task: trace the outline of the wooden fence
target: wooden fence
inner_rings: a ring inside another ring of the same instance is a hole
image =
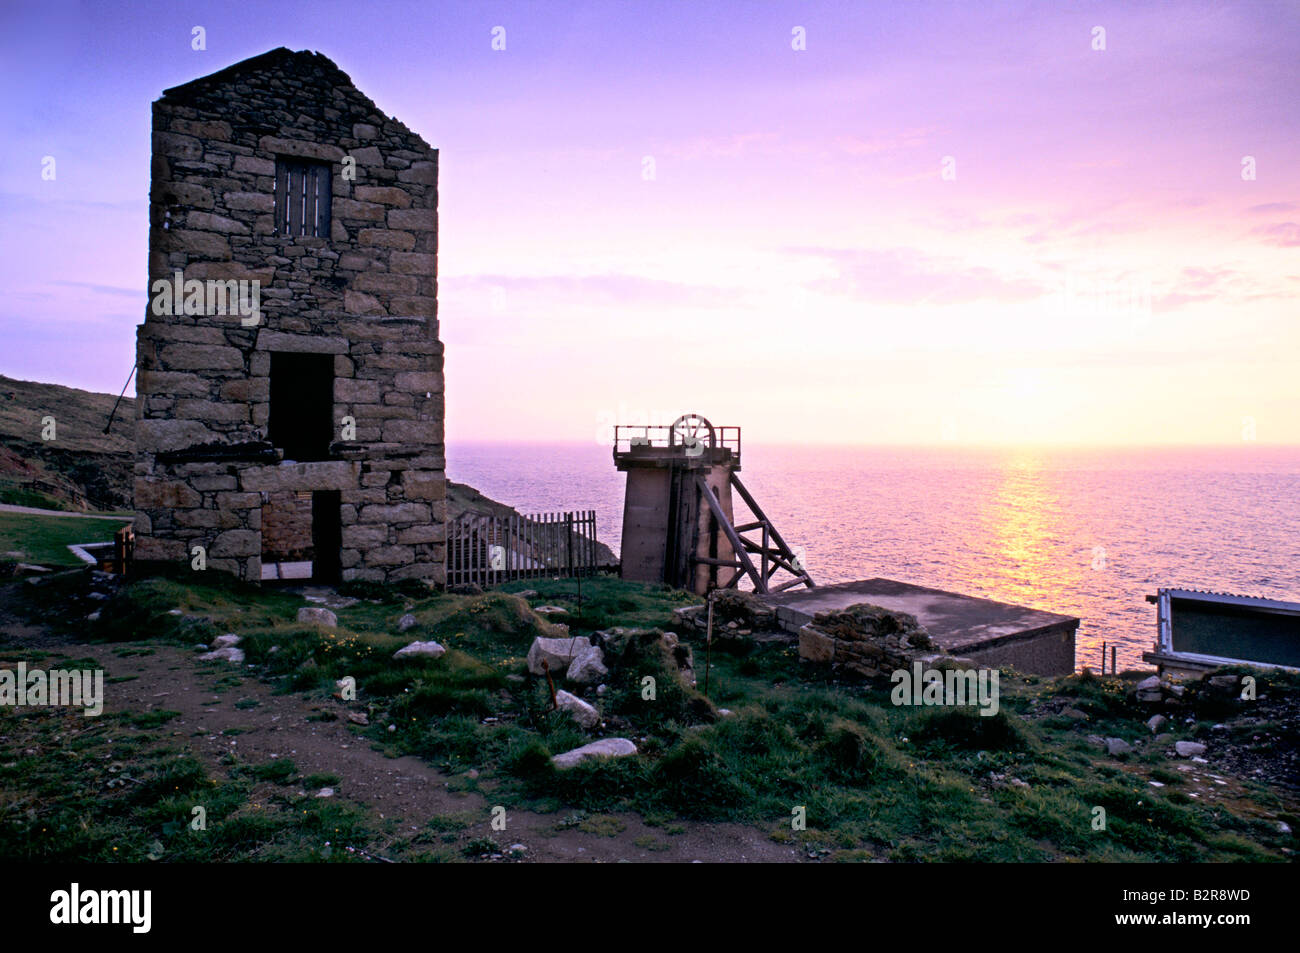
[[[470,511],[449,522],[447,534],[447,582],[448,586],[471,584],[490,586],[521,578],[593,575],[599,566],[595,511],[500,516]]]

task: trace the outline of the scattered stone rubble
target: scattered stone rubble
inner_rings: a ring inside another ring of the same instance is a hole
[[[1173,705],[1181,704],[1186,692],[1186,686],[1176,684],[1168,679],[1154,675],[1140,681],[1133,689],[1133,693],[1137,701],[1147,703]]]
[[[807,662],[830,665],[833,671],[869,678],[888,675],[897,669],[910,669],[917,660],[928,667],[973,667],[974,663],[967,659],[950,655],[937,648],[926,631],[913,616],[864,603],[829,612],[817,613],[811,623],[802,627],[799,633],[799,656]]]
[[[684,684],[693,688],[696,684],[691,646],[679,640],[676,634],[655,629],[639,629],[615,627],[585,636],[562,638],[536,637],[530,647],[527,658],[528,670],[535,676],[549,675],[556,681],[564,680],[579,692],[594,686],[595,696],[603,696],[611,667],[631,648],[662,651]],[[560,689],[556,693],[557,708],[569,713],[582,728],[590,730],[599,726],[602,720],[598,709],[572,692]]]
[[[597,632],[590,636],[575,636],[564,638],[536,637],[530,647],[527,658],[528,669],[533,675],[542,676],[548,672],[554,678],[585,685],[600,681],[610,673],[606,658],[621,656],[630,640],[638,640],[644,645],[659,641],[674,662],[683,681],[692,688],[696,685],[692,646],[681,641],[675,633],[657,630],[615,627]]]
[[[714,637],[720,639],[745,638],[755,633],[778,631],[779,627],[775,609],[763,603],[751,593],[735,590],[720,590],[713,597],[714,619]],[[674,611],[674,620],[682,628],[693,628],[700,632],[706,632],[708,625],[708,604],[685,606]]]

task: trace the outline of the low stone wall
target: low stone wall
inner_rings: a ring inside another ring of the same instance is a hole
[[[928,667],[965,666],[970,664],[969,660],[951,656],[935,645],[926,631],[913,616],[866,604],[859,604],[840,610],[817,614],[812,622],[799,630],[799,656],[809,663],[829,665],[833,671],[868,678],[888,675],[897,669],[910,669],[917,660]]]

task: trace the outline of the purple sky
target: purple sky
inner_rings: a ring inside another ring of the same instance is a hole
[[[667,423],[686,410],[746,428],[746,440],[932,443],[1235,443],[1248,431],[1261,443],[1300,443],[1300,319],[1294,306],[1300,269],[1300,3],[931,3],[805,3],[17,4],[0,11],[0,121],[9,172],[0,186],[0,253],[7,292],[0,304],[0,373],[116,392],[129,373],[145,304],[150,104],[164,89],[280,45],[328,54],[366,94],[441,150],[440,320],[447,353],[449,439],[602,439],[610,423]],[[506,28],[506,51],[491,50],[492,27]],[[205,27],[207,50],[191,50],[193,26]],[[56,180],[41,180],[43,156],[56,159]],[[806,30],[806,50],[792,50],[793,28]],[[1096,26],[1105,28],[1105,50],[1093,50]],[[1243,178],[1243,158],[1253,157],[1255,179]]]

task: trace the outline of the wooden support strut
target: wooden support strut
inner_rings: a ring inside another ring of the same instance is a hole
[[[706,500],[715,519],[728,538],[745,572],[754,583],[755,591],[761,594],[768,593],[767,584],[750,560],[744,544],[724,512],[718,499],[702,476],[698,472],[695,476],[695,483]],[[733,580],[738,580],[738,575]]]
[[[730,474],[730,481],[751,511],[765,528],[765,535],[769,533],[779,552],[789,563],[773,558],[779,568],[783,568],[798,578],[794,581],[783,584],[774,591],[782,591],[795,585],[803,584],[810,588],[817,587],[805,567],[800,567],[800,571],[795,571],[792,566],[796,558],[794,553],[733,470]],[[766,579],[763,591],[767,592]],[[777,572],[774,567],[772,573]]]

